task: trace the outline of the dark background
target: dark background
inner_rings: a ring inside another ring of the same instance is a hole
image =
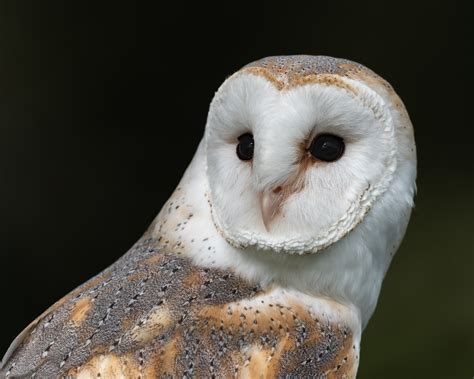
[[[417,205],[405,239],[386,278],[377,310],[363,336],[360,378],[471,378],[474,374],[473,233],[473,106],[472,9],[467,2],[397,2],[369,1],[230,3],[221,6],[179,4],[165,7],[136,3],[100,2],[4,1],[0,2],[0,280],[1,302],[0,355],[19,331],[57,299],[116,260],[137,240],[175,187],[194,152],[202,135],[210,99],[224,78],[250,61],[269,55],[304,53],[344,57],[366,64],[391,82],[406,104],[415,127],[419,161]]]

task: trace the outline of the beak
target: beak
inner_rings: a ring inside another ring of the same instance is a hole
[[[276,188],[278,189],[267,191],[262,191],[260,198],[260,204],[263,223],[267,231],[270,231],[271,224],[280,207],[282,203],[283,198],[281,195],[281,187]]]

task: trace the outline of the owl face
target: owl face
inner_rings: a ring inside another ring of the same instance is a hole
[[[211,104],[205,135],[209,200],[215,225],[228,242],[237,247],[251,247],[299,254],[316,252],[331,245],[353,230],[364,218],[372,206],[388,187],[397,168],[397,140],[395,130],[397,126],[384,99],[367,85],[359,81],[337,75],[313,75],[312,79],[295,84],[288,83],[288,78],[280,78],[283,84],[279,86],[267,72],[250,67],[234,74],[221,86]]]

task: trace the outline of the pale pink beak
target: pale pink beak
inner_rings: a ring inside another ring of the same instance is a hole
[[[267,231],[269,231],[273,220],[275,216],[278,212],[281,206],[283,201],[283,197],[281,193],[281,187],[278,187],[274,190],[267,190],[262,192],[260,196],[260,204],[263,223]]]

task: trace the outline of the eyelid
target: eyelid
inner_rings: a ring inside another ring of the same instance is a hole
[[[241,134],[237,137],[237,138],[238,141],[242,141],[241,140],[244,136],[248,135],[253,138],[253,134],[250,132],[245,132]]]
[[[305,151],[308,152],[314,140],[320,135],[325,134],[329,134],[329,133],[322,131],[324,132],[317,131],[313,129],[311,131],[305,140],[305,145],[304,143],[305,149]]]
[[[314,140],[319,137],[321,136],[328,135],[334,136],[343,140],[344,144],[345,143],[351,139],[346,139],[346,137],[342,137],[341,135],[328,131],[317,131],[319,132],[312,131],[307,139],[305,139],[305,149],[308,150],[311,146]]]

